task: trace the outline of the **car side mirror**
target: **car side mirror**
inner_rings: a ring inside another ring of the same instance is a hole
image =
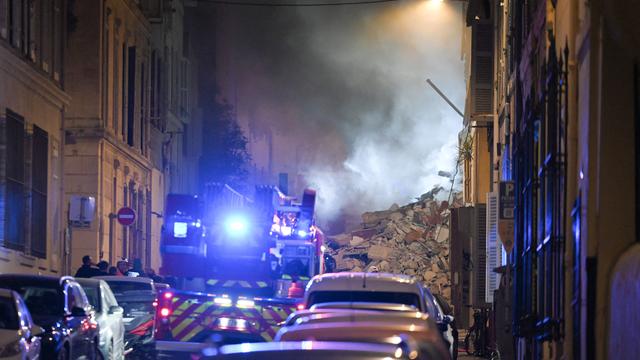
[[[39,336],[44,334],[45,333],[45,329],[42,327],[38,325],[33,325],[31,328],[31,335],[34,336]]]
[[[124,311],[122,307],[121,306],[113,305],[115,306],[111,306],[108,311],[108,314],[112,315],[115,314],[122,314]]]
[[[73,307],[71,310],[71,316],[76,317],[83,317],[87,316],[87,312],[83,308],[79,307]]]

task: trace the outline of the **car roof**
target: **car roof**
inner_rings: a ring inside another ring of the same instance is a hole
[[[99,287],[101,283],[102,284],[107,285],[107,284],[104,280],[100,279],[92,278],[76,278],[76,281],[84,287],[86,286],[89,287]]]
[[[306,289],[305,298],[311,291],[384,291],[422,294],[421,284],[413,277],[406,275],[383,273],[343,272],[337,273],[330,273],[314,276],[308,284]]]
[[[64,276],[60,277],[40,275],[20,274],[0,274],[0,283],[3,281],[7,281],[17,283],[27,284],[34,285],[44,285],[48,286],[57,285],[61,285],[63,281],[75,281],[75,279],[69,276]]]
[[[401,324],[422,323],[431,318],[428,314],[419,312],[401,312],[397,313],[383,312],[359,311],[351,311],[315,314],[311,313],[305,315],[299,318],[295,325],[314,323],[337,322],[353,322],[372,321],[384,323],[394,323]]]
[[[293,322],[300,318],[320,314],[334,314],[338,315],[349,314],[372,314],[370,315],[386,314],[398,316],[415,316],[415,314],[423,314],[413,307],[413,311],[388,311],[390,312],[371,309],[362,309],[340,308],[335,308],[331,307],[323,308],[313,306],[311,309],[300,310],[290,314],[285,322],[287,324],[293,324]]]
[[[213,348],[213,352],[222,355],[244,354],[244,356],[254,358],[254,355],[262,354],[265,355],[272,354],[276,357],[267,357],[275,359],[280,355],[289,352],[302,352],[302,357],[307,352],[316,351],[321,352],[335,350],[343,352],[346,357],[348,353],[376,353],[384,356],[388,356],[394,354],[398,346],[393,344],[368,343],[348,342],[334,341],[330,342],[318,341],[286,341],[282,342],[271,342],[249,343],[222,346],[217,351]]]
[[[419,341],[438,341],[440,335],[438,331],[433,328],[429,322],[423,321],[417,321],[413,323],[400,323],[372,321],[353,322],[347,321],[303,324],[295,325],[283,328],[276,334],[275,341],[301,341],[311,339],[322,341],[361,341],[365,342],[370,341],[378,342],[388,340],[392,337],[401,334],[406,334]]]
[[[93,279],[103,280],[108,282],[110,281],[129,282],[133,282],[144,283],[153,284],[153,280],[149,278],[143,277],[139,277],[117,276],[96,276],[98,277],[93,277]]]
[[[326,303],[319,303],[311,306],[310,310],[333,309],[345,309],[364,310],[387,311],[412,312],[419,311],[419,309],[411,305],[392,303],[368,302],[328,302]]]

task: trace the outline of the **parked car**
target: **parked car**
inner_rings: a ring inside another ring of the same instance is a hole
[[[318,275],[312,278],[307,287],[304,299],[305,308],[309,308],[317,304],[337,302],[355,303],[360,302],[398,304],[414,307],[420,311],[426,312],[426,305],[424,289],[417,280],[409,276],[384,273],[356,273],[343,272]]]
[[[282,327],[275,336],[275,341],[300,341],[309,340],[332,341],[381,342],[386,342],[400,335],[408,335],[421,347],[433,350],[428,352],[437,359],[448,359],[449,355],[436,324],[429,314],[418,312],[399,312],[341,309],[343,310],[333,309],[335,311],[317,313],[309,312],[306,316],[300,317],[291,325]]]
[[[34,323],[44,328],[44,333],[41,337],[40,359],[96,359],[99,354],[99,329],[94,317],[94,312],[81,286],[71,277],[59,277],[13,274],[2,274],[0,278],[0,288],[10,289],[18,293],[23,299],[33,319]]]
[[[296,360],[300,359],[311,360],[374,360],[397,359],[416,359],[420,360],[428,358],[421,357],[417,349],[404,344],[381,344],[346,342],[301,341],[303,342],[281,342],[247,343],[236,345],[227,345],[220,347],[210,346],[203,350],[204,359],[214,360],[230,360],[241,359],[264,360]]]
[[[92,305],[95,311],[96,319],[99,325],[100,333],[99,340],[100,352],[103,359],[124,359],[124,337],[123,308],[119,306],[117,301],[109,286],[104,280],[94,279],[76,279],[83,288],[91,305]]]
[[[44,333],[44,328],[34,324],[30,314],[20,295],[11,290],[5,289],[0,289],[0,359],[31,360],[38,360],[41,347],[41,340],[39,336]]]
[[[123,318],[125,333],[125,353],[136,358],[146,358],[155,359],[155,343],[154,339],[155,323],[155,307],[157,304],[157,294],[152,280],[148,278],[136,277],[110,276],[93,277],[93,278],[106,281],[113,293],[119,305],[124,309]]]

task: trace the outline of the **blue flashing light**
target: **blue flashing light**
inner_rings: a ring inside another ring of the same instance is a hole
[[[225,224],[225,229],[229,235],[242,235],[246,233],[248,229],[248,225],[246,220],[242,218],[238,217],[234,217],[227,220]]]

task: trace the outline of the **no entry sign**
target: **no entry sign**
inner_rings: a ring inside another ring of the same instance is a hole
[[[136,214],[135,212],[132,208],[128,207],[123,207],[118,210],[117,215],[117,219],[120,224],[124,226],[129,226],[133,224],[136,218]]]

